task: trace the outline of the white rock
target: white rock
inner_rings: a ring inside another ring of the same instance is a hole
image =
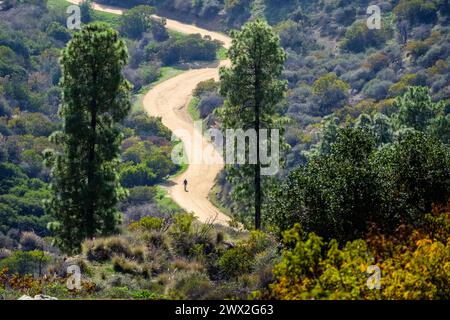
[[[59,300],[55,297],[47,296],[48,295],[44,295],[38,294],[40,295],[35,295],[34,298],[27,295],[25,295],[21,296],[18,300]]]

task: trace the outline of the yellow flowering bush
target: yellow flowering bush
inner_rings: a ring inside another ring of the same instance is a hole
[[[313,232],[305,236],[298,223],[284,234],[285,249],[282,260],[273,270],[277,281],[270,285],[269,298],[294,300],[303,299],[450,299],[450,217],[449,206],[436,208],[426,217],[427,223],[418,230],[404,225],[394,235],[388,236],[380,234],[373,230],[365,240],[359,239],[340,246],[335,239],[327,243]],[[366,272],[369,265],[376,265],[381,272],[380,289],[369,289],[367,284],[370,275]],[[255,293],[254,297],[262,297]]]

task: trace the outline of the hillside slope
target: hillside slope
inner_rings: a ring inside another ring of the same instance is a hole
[[[186,150],[192,150],[192,155],[188,155],[188,159],[192,160],[193,153],[202,152],[211,152],[213,156],[218,158],[217,164],[212,165],[204,164],[191,164],[183,174],[172,179],[167,187],[169,196],[179,205],[188,212],[193,212],[201,222],[213,222],[218,224],[227,225],[230,218],[215,207],[208,199],[209,192],[214,185],[216,176],[223,168],[220,158],[212,145],[195,130],[193,121],[188,114],[187,107],[193,90],[199,82],[218,77],[218,67],[191,70],[161,83],[150,90],[146,95],[143,102],[145,110],[152,116],[161,117],[163,124],[173,131],[182,130],[191,133],[192,140],[187,136],[180,137]],[[174,20],[167,19],[166,28],[182,33],[189,34],[199,33],[203,36],[208,35],[214,40],[222,41],[226,49],[231,45],[231,39],[225,35],[178,22]],[[122,14],[124,10],[108,6],[93,4],[93,9],[116,14]],[[188,179],[188,192],[184,192],[183,179]],[[196,138],[202,141],[201,145],[196,145],[192,143]],[[79,4],[80,0],[68,0],[72,3]],[[225,65],[228,61],[223,61],[220,65]]]

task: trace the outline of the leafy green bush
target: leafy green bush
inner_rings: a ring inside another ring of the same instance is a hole
[[[212,225],[208,224],[200,224],[196,222],[193,214],[180,213],[173,216],[174,220],[169,230],[173,240],[172,243],[174,249],[176,253],[182,256],[191,258],[196,257],[200,259],[214,250],[214,243],[212,231]]]
[[[0,190],[2,182],[8,185],[16,180],[16,185],[8,190],[9,193],[0,195],[0,206],[3,210],[0,210],[0,231],[3,230],[5,232],[12,228],[17,228],[21,230],[32,230],[39,235],[43,236],[48,234],[47,224],[50,220],[48,215],[44,214],[42,199],[48,196],[48,191],[44,183],[37,179],[24,180],[6,176],[14,172],[19,172],[14,170],[5,173],[5,180],[0,183]],[[9,167],[11,170],[13,167]],[[0,170],[1,172],[1,163]]]
[[[145,84],[148,84],[153,82],[157,80],[161,75],[161,71],[159,67],[154,65],[150,65],[148,66],[140,67],[138,71],[143,80]]]
[[[18,250],[13,252],[10,256],[4,259],[0,260],[0,269],[7,267],[10,273],[18,273],[22,275],[29,274],[35,274],[42,275],[45,271],[47,264],[51,261],[51,257],[45,252],[39,250],[25,251]]]
[[[197,300],[201,299],[211,290],[213,285],[206,274],[201,273],[197,272],[190,272],[184,273],[184,272],[176,275],[175,282],[173,286],[169,291],[169,295],[176,299],[190,299]]]
[[[347,30],[345,34],[345,37],[341,43],[341,47],[350,51],[357,52],[361,52],[370,47],[378,47],[382,45],[388,39],[392,36],[392,31],[393,30],[389,29],[387,22],[383,23],[383,30],[378,30],[376,29],[372,30],[368,28],[365,20],[358,20],[351,25]]]
[[[48,136],[57,129],[56,123],[51,122],[49,118],[41,113],[30,113],[26,112],[28,113],[23,113],[10,120],[8,123],[9,128],[15,133],[21,135],[30,134],[34,136]]]
[[[343,128],[335,127],[324,140],[327,147],[322,148],[317,154],[312,154],[308,163],[291,172],[287,180],[281,187],[275,186],[267,202],[268,220],[273,222],[281,231],[300,221],[307,232],[312,231],[325,239],[351,240],[362,236],[367,232],[369,223],[375,223],[386,233],[392,233],[402,223],[417,225],[423,224],[423,215],[431,210],[431,204],[445,202],[448,196],[450,171],[450,154],[448,146],[425,133],[409,128],[398,131],[393,135],[386,117],[378,116],[372,120],[369,116],[359,118],[354,128]],[[412,119],[421,119],[418,115]]]
[[[178,167],[170,158],[170,147],[159,147],[149,141],[134,141],[130,139],[123,144],[123,160],[128,162],[123,164],[120,171],[121,175],[121,184],[126,187],[145,186],[153,185],[175,172]]]
[[[339,79],[335,73],[329,73],[325,75],[320,77],[314,82],[312,87],[314,94],[319,96],[323,114],[328,113],[331,108],[337,108],[343,105],[346,101],[348,97],[348,91],[350,90],[350,86],[345,82]]]
[[[416,81],[417,77],[417,74],[405,74],[400,80],[400,81],[394,84],[389,88],[389,92],[390,96],[400,96],[404,94],[407,90],[409,86],[413,85]]]
[[[199,97],[203,94],[207,93],[208,92],[217,92],[219,88],[219,82],[217,82],[213,79],[208,79],[210,80],[207,80],[199,82],[193,92],[193,95],[197,97]]]
[[[164,220],[165,219],[148,216],[141,218],[138,222],[133,222],[127,227],[131,230],[143,229],[143,230],[147,231],[158,230],[162,228],[164,224]]]
[[[1,162],[0,165],[0,194],[6,193],[9,189],[25,180],[27,177],[22,171],[19,166],[11,163]]]
[[[145,186],[149,186],[153,185],[158,181],[156,174],[144,163],[142,163],[135,165],[128,163],[121,169],[120,176],[120,182],[122,186],[126,187]]]
[[[57,22],[52,22],[48,27],[46,31],[47,34],[57,40],[65,43],[70,40],[71,36],[70,33],[67,28],[66,28],[59,23]]]
[[[236,278],[242,275],[251,271],[254,259],[253,255],[248,247],[244,245],[240,245],[236,247],[228,250],[219,258],[217,263],[221,277],[225,279]]]
[[[375,100],[381,100],[387,97],[390,88],[393,82],[385,80],[374,79],[368,82],[367,82],[362,91],[364,95]]]
[[[283,235],[285,244],[293,248],[284,250],[282,262],[275,267],[274,273],[278,281],[271,286],[271,292],[274,298],[291,300],[302,299],[353,299],[368,296],[371,292],[366,285],[365,266],[374,262],[364,241],[358,240],[348,243],[340,250],[337,241],[333,240],[328,244],[324,243],[323,239],[312,233],[305,237],[299,225],[297,224]]]
[[[124,121],[124,125],[135,130],[136,135],[143,136],[143,137],[154,136],[164,137],[165,138],[170,139],[171,133],[168,128],[163,125],[160,118],[150,117],[143,111],[136,112],[132,112]]]
[[[388,217],[378,223],[383,226],[395,225],[399,223],[407,223],[413,225],[421,225],[424,220],[424,215],[432,210],[432,204],[445,203],[449,196],[450,184],[450,152],[448,147],[438,140],[426,134],[412,130],[401,132],[393,144],[382,149],[377,153],[372,165],[378,171],[378,179],[382,187],[383,203],[383,210]]]
[[[397,97],[395,101],[394,106],[398,109],[398,113],[395,118],[395,122],[398,127],[409,127],[421,131],[426,131],[427,128],[432,120],[439,114],[445,114],[445,108],[444,103],[440,102],[438,103],[434,103],[429,93],[429,89],[425,87],[409,87],[404,95]]]
[[[139,38],[143,33],[147,31],[151,28],[152,20],[151,16],[154,12],[156,10],[152,7],[144,5],[140,5],[125,11],[121,18],[121,32],[131,38]]]
[[[163,295],[147,290],[140,290],[133,292],[131,295],[133,299],[142,300],[159,300],[167,298]]]
[[[155,188],[154,187],[142,186],[138,186],[128,189],[129,193],[128,195],[127,202],[128,203],[132,205],[136,205],[148,203],[153,202],[156,192]]]
[[[203,38],[199,33],[195,35],[184,35],[180,37],[171,38],[157,46],[156,49],[159,52],[158,55],[161,61],[166,65],[172,65],[181,62],[187,62],[199,60],[200,61],[212,61],[216,59],[216,51],[220,46],[218,42]]]
[[[442,299],[449,299],[448,261],[450,256],[449,231],[449,220],[448,204],[441,207],[435,207],[422,228],[416,229],[404,226],[398,229],[395,235],[390,236],[377,232],[371,232],[365,241],[360,239],[340,245],[335,239],[327,242],[313,233],[305,234],[298,223],[283,235],[286,248],[283,252],[282,260],[274,269],[276,280],[270,287],[270,298],[291,300],[306,299]],[[369,265],[376,265],[381,271],[380,284],[381,290],[369,290],[368,286],[370,274],[368,269]]]
[[[437,17],[437,7],[434,1],[416,0],[400,0],[397,6],[393,10],[395,14],[399,20],[408,20],[411,24],[428,23],[432,23],[436,21]]]

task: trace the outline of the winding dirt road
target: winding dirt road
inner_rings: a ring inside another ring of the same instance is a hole
[[[219,67],[215,68],[206,68],[190,70],[156,85],[145,96],[143,102],[144,108],[149,115],[162,118],[162,123],[175,133],[182,131],[190,134],[182,134],[178,136],[183,143],[189,162],[193,162],[194,154],[199,153],[207,154],[216,159],[215,164],[192,163],[184,173],[172,179],[167,187],[168,195],[179,205],[188,212],[193,212],[200,222],[204,223],[211,222],[228,226],[230,218],[215,207],[208,199],[209,192],[214,185],[217,174],[223,169],[223,163],[221,157],[215,150],[211,143],[206,140],[199,131],[194,128],[194,123],[187,111],[187,107],[192,95],[193,90],[199,82],[213,78],[217,80]],[[182,33],[208,35],[214,40],[220,40],[225,48],[229,48],[231,44],[231,39],[225,35],[166,18],[166,28]],[[93,3],[93,9],[116,14],[123,14],[123,9]],[[188,179],[188,192],[184,192],[183,179]],[[229,60],[221,61],[220,65],[229,65]],[[67,0],[72,3],[77,4],[82,0]],[[201,141],[200,145],[194,141]]]

